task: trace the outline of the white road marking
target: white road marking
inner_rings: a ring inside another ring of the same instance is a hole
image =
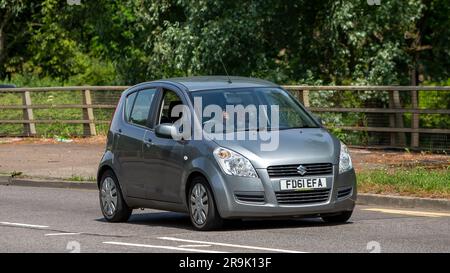
[[[231,244],[227,243],[223,243],[204,241],[192,240],[182,239],[171,237],[158,237],[158,239],[174,241],[191,243],[208,244],[212,245],[228,247],[237,248],[242,248],[249,249],[266,251],[273,252],[294,253],[305,253],[303,252],[290,250],[282,249],[270,248],[260,247],[245,245]]]
[[[20,223],[3,222],[0,222],[0,225],[13,226],[22,227],[39,228],[47,228],[50,226],[40,225],[36,225]]]
[[[117,245],[126,246],[138,247],[151,248],[155,248],[172,250],[183,251],[193,252],[197,252],[206,253],[204,252],[211,253],[225,253],[227,252],[219,251],[205,250],[188,248],[184,248],[168,246],[158,245],[137,244],[132,243],[116,242],[102,242],[105,244]]]
[[[179,245],[178,247],[184,248],[201,247],[211,247],[211,245],[203,244],[188,244],[184,245]]]
[[[364,209],[361,209],[367,211],[372,211],[385,213],[396,214],[409,215],[413,216],[432,217],[450,217],[450,213],[438,212],[415,211],[403,210],[389,209],[379,208],[368,208]]]
[[[79,235],[82,233],[66,233],[62,232],[64,233],[53,233],[45,234],[45,236],[59,236],[74,235]]]

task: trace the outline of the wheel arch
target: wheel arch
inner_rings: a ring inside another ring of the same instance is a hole
[[[100,166],[98,171],[97,174],[97,187],[100,188],[100,185],[101,179],[104,173],[109,170],[113,172],[116,177],[117,177],[117,175],[113,168],[109,165],[107,164],[103,164],[105,165]]]
[[[186,180],[184,191],[184,197],[185,205],[187,206],[189,191],[189,190],[194,179],[194,178],[199,177],[203,177],[207,182],[208,183],[213,194],[214,195],[211,184],[209,180],[205,174],[201,171],[197,169],[195,170],[193,170],[188,176]]]
[[[218,205],[216,195],[214,191],[214,188],[212,184],[207,175],[200,171],[192,171],[189,175],[186,182],[185,193],[185,200],[187,209],[190,215],[191,220],[194,226],[198,228],[194,222],[190,211],[188,202],[190,201],[189,195],[189,191],[192,186],[195,178],[200,177],[204,179],[207,188],[206,190],[210,192],[212,196],[211,197],[212,208],[214,208],[212,214],[213,215],[211,219],[212,223],[207,224],[209,223],[203,224],[211,226],[204,230],[210,230],[222,226],[223,222],[220,211],[218,208]],[[210,218],[210,213],[208,213],[208,218]]]

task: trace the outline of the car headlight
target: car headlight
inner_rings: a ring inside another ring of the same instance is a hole
[[[214,156],[224,172],[229,175],[248,177],[257,177],[257,173],[252,165],[249,160],[240,154],[225,148],[219,147],[214,150]]]
[[[346,145],[342,142],[341,143],[340,155],[339,166],[339,174],[340,174],[347,171],[352,169],[352,161],[350,156],[349,151]]]

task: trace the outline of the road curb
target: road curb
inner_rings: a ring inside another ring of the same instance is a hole
[[[364,205],[375,205],[402,208],[419,208],[437,210],[443,210],[450,211],[450,200],[446,199],[437,199],[413,197],[398,196],[374,194],[359,193],[357,200],[357,204]],[[78,189],[97,190],[97,184],[92,181],[88,181],[74,182],[58,180],[41,180],[30,178],[12,178],[9,176],[0,176],[0,185],[9,185],[31,187],[67,188],[68,189]]]
[[[435,210],[443,210],[450,211],[450,200],[446,199],[418,198],[420,197],[394,196],[390,195],[372,194],[358,194],[357,200],[357,204],[366,205],[376,205],[393,207],[404,208],[419,208]]]
[[[86,189],[93,190],[98,188],[96,182],[90,181],[80,181],[75,182],[60,180],[45,180],[29,178],[11,178],[11,176],[0,176],[0,185],[13,186],[36,187],[60,188],[75,189]]]

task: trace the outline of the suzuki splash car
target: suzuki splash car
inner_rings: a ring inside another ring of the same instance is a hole
[[[326,222],[346,222],[351,216],[356,200],[356,179],[347,147],[323,127],[319,119],[315,117],[288,92],[278,85],[262,80],[237,77],[193,77],[179,78],[142,83],[125,90],[122,94],[110,126],[107,139],[106,150],[100,162],[97,177],[101,210],[106,220],[112,222],[128,221],[133,209],[148,208],[188,213],[194,227],[199,230],[208,230],[218,228],[228,219],[306,217],[320,217]]]

